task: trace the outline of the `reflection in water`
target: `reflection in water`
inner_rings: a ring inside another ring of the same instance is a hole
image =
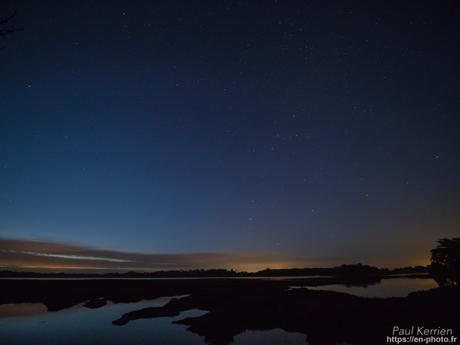
[[[405,297],[410,293],[416,291],[433,289],[438,286],[434,279],[428,278],[393,278],[391,279],[382,279],[381,283],[367,286],[349,286],[336,284],[314,287],[307,287],[312,289],[342,292],[364,297],[379,297],[383,298],[392,297]],[[297,288],[300,286],[293,286],[293,288]]]
[[[206,314],[206,311],[195,309],[182,312],[179,316],[137,320],[123,327],[116,327],[111,324],[112,320],[129,311],[149,307],[157,307],[165,304],[170,300],[169,296],[154,300],[131,303],[110,304],[98,309],[90,309],[82,307],[72,308],[56,312],[23,315],[19,318],[10,316],[0,319],[0,327],[3,341],[7,344],[24,345],[34,345],[67,344],[71,345],[92,344],[97,339],[98,343],[116,345],[134,344],[139,345],[163,344],[186,345],[204,345],[204,339],[196,334],[186,331],[187,326],[173,324],[172,321],[190,317],[196,317]],[[235,345],[267,344],[290,345],[306,345],[305,335],[297,333],[289,333],[279,329],[267,331],[249,331],[235,337]],[[11,305],[3,306],[5,310],[24,310],[28,307],[37,309],[42,304]]]
[[[8,344],[23,345],[38,345],[61,344],[77,345],[94,343],[95,338],[100,343],[115,345],[134,344],[139,345],[144,344],[205,345],[203,338],[186,330],[186,326],[173,324],[172,321],[190,317],[196,317],[206,314],[206,311],[195,309],[189,310],[176,317],[167,317],[137,320],[123,327],[116,327],[111,324],[112,320],[129,311],[149,307],[158,307],[167,303],[171,298],[163,297],[154,300],[129,303],[110,304],[98,309],[89,309],[80,306],[59,311],[47,313],[44,305],[39,303],[23,304],[12,304],[0,306],[5,311],[11,311],[16,309],[16,315],[12,312],[0,319],[0,328],[3,341]],[[308,345],[305,334],[284,331],[278,328],[266,331],[247,331],[236,336],[233,345],[255,345],[259,344],[270,345]],[[30,313],[23,313],[21,318],[14,317],[27,309]],[[32,314],[32,310],[41,311],[41,313]]]
[[[168,302],[170,298],[160,298],[155,300],[130,303],[111,304],[98,309],[90,309],[81,307],[43,314],[26,316],[19,318],[13,317],[0,319],[0,327],[3,341],[7,344],[24,345],[32,345],[67,344],[71,345],[92,344],[97,339],[98,343],[115,345],[136,344],[175,344],[179,345],[194,344],[203,344],[202,338],[190,332],[185,331],[187,327],[173,324],[173,320],[203,315],[206,311],[190,310],[182,313],[178,317],[140,320],[123,327],[114,327],[110,322],[122,314],[134,309],[161,306]]]
[[[204,338],[194,333],[187,331],[187,326],[174,324],[173,321],[191,317],[198,317],[208,312],[197,309],[189,309],[174,317],[164,317],[135,320],[122,327],[112,326],[112,321],[118,318],[125,313],[143,308],[164,306],[171,298],[164,297],[153,300],[146,300],[134,303],[109,304],[101,308],[95,309],[84,308],[81,305],[55,312],[44,312],[45,306],[39,303],[33,304],[0,305],[0,328],[2,340],[5,344],[30,345],[69,344],[70,345],[91,344],[96,341],[101,344],[122,345],[129,344],[138,345],[145,344],[166,345],[170,344],[179,345],[204,345]],[[362,296],[375,297],[404,296],[413,291],[430,289],[437,286],[433,279],[397,278],[399,279],[383,279],[381,284],[371,285],[367,287],[348,287],[341,285],[330,285],[317,287],[313,289],[342,291]],[[247,331],[234,336],[234,345],[303,345],[308,344],[304,334],[288,332],[278,328],[264,331],[255,330]]]
[[[287,332],[278,328],[267,331],[247,331],[234,337],[233,345],[256,345],[267,344],[290,345],[308,345],[305,334],[293,332]]]
[[[33,315],[45,313],[47,312],[46,306],[42,303],[23,303],[21,304],[8,304],[0,305],[0,318],[9,317],[13,317]]]

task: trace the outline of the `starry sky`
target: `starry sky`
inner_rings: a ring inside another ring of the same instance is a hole
[[[150,256],[143,268],[155,267],[155,255],[173,255],[175,267],[234,267],[247,270],[255,267],[320,266],[359,262],[391,267],[426,263],[437,238],[458,236],[460,228],[460,106],[459,66],[460,8],[455,1],[264,1],[1,1],[0,17],[18,12],[11,25],[23,29],[0,41],[0,160],[0,267],[21,267],[21,260],[13,262],[11,255],[34,253],[29,261],[40,258],[52,247],[54,257],[72,261],[72,256],[58,252],[77,249],[80,263],[97,255],[130,255],[131,259],[105,262],[135,262],[137,253]],[[190,255],[201,255],[199,261],[190,260]],[[18,241],[24,246],[14,253]]]

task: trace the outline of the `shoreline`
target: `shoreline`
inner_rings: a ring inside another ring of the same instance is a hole
[[[406,297],[374,298],[360,297],[341,292],[309,289],[289,289],[290,284],[302,282],[316,285],[335,282],[348,283],[335,277],[335,279],[287,279],[283,280],[241,279],[131,280],[3,280],[0,304],[23,303],[43,303],[49,312],[66,309],[79,304],[87,308],[102,308],[108,303],[127,303],[166,297],[174,297],[164,306],[130,311],[111,321],[116,328],[139,319],[175,316],[186,310],[197,309],[209,311],[202,316],[182,319],[173,322],[187,326],[188,330],[204,337],[207,344],[229,345],[235,336],[247,330],[266,330],[277,328],[306,334],[310,345],[326,345],[347,342],[357,345],[384,344],[394,325],[405,327],[420,325],[427,327],[436,327],[440,325],[454,329],[455,334],[460,333],[460,288],[436,288],[425,291],[412,292]]]

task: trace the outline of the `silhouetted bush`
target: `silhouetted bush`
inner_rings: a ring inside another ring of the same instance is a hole
[[[460,285],[460,238],[455,238],[451,239],[442,239],[438,240],[438,246],[431,250],[431,273],[440,286],[456,286]]]

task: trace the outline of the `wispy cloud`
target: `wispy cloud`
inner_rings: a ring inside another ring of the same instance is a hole
[[[159,253],[149,254],[106,250],[85,246],[47,241],[35,241],[5,238],[0,238],[0,265],[3,269],[66,270],[76,270],[87,271],[92,270],[123,271],[133,270],[140,271],[204,268],[232,268],[251,271],[266,268],[286,267],[296,265],[295,261],[287,261],[273,255],[230,253],[191,253],[177,254]]]
[[[67,259],[80,260],[94,260],[98,261],[119,262],[132,262],[132,260],[120,259],[103,257],[91,256],[87,256],[67,254],[58,254],[44,253],[28,251],[22,251],[18,252],[13,250],[3,250],[0,252],[7,253],[14,253],[30,255],[45,257],[50,257]]]

